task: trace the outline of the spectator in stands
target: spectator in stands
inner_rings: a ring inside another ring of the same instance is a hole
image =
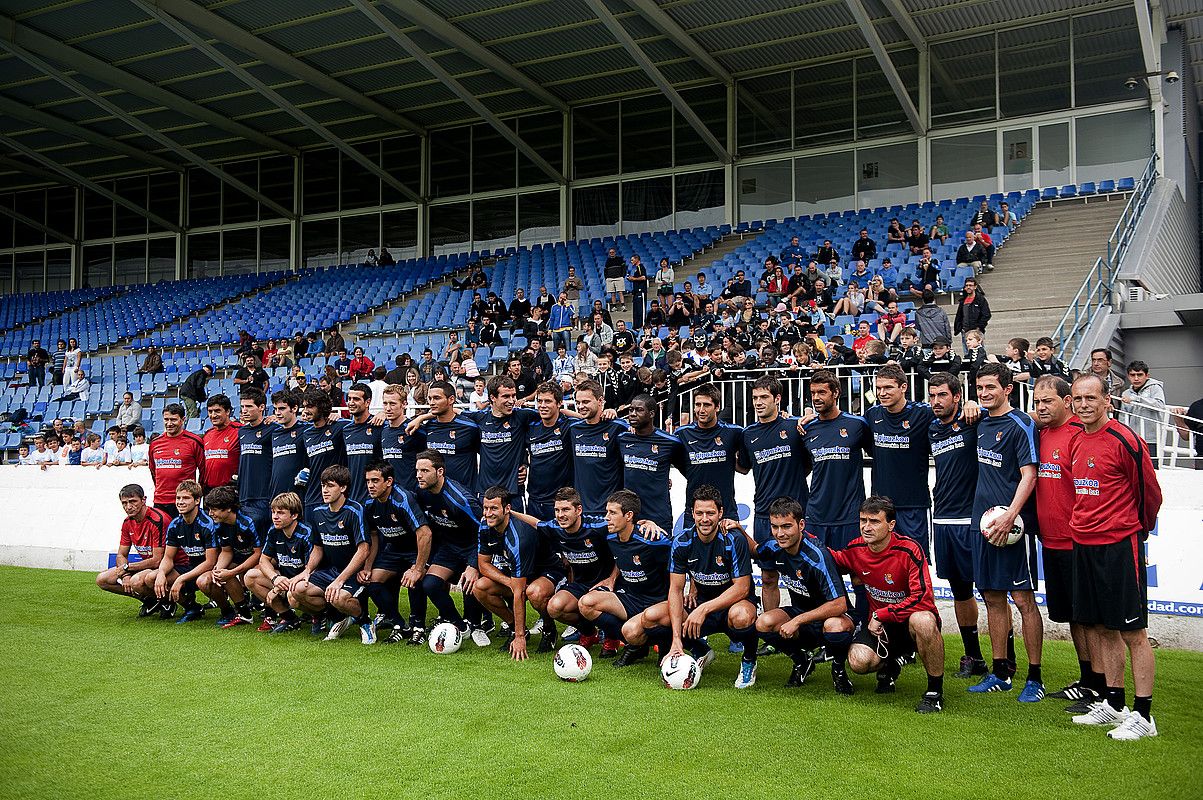
[[[576,311],[575,306],[571,305],[566,292],[561,292],[557,302],[552,308],[548,324],[554,345],[558,348],[561,343],[566,350],[571,348],[571,332],[575,322]],[[636,308],[638,312],[638,303]]]
[[[394,358],[394,367],[387,371],[385,378],[385,382],[390,385],[397,384],[402,384],[407,368],[403,363],[401,356],[399,355]]]
[[[145,429],[141,426],[134,426],[132,433],[134,442],[130,449],[131,453],[131,461],[129,465],[131,468],[145,466],[149,465],[149,447]]]
[[[852,346],[853,351],[859,351],[875,338],[872,333],[870,323],[867,321],[863,320],[858,323]]]
[[[891,259],[883,259],[883,264],[876,276],[881,278],[883,286],[888,289],[900,286],[902,282],[898,268],[894,266]]]
[[[261,363],[265,369],[269,369],[275,366],[274,362],[279,351],[276,340],[272,339],[267,339],[263,351]]]
[[[478,292],[473,294],[473,298],[470,304],[468,319],[479,322],[482,317],[488,313],[488,308],[484,299],[481,294]]]
[[[550,338],[546,316],[541,306],[533,306],[531,312],[531,318],[527,320],[521,332],[529,344],[536,345],[540,350],[544,349]]]
[[[859,260],[867,262],[877,257],[877,249],[876,242],[869,235],[867,228],[862,228],[859,233],[859,238],[853,243],[850,254],[853,260]]]
[[[694,287],[694,293],[703,304],[712,298],[713,294],[713,286],[707,280],[706,272],[699,272],[696,276],[696,283]]]
[[[912,224],[906,239],[906,243],[912,255],[920,255],[930,242],[930,238],[923,228],[919,220],[913,220]]]
[[[595,354],[600,354],[602,350],[611,347],[614,337],[615,332],[613,328],[605,322],[601,313],[594,312],[592,322],[592,331],[588,341],[588,345],[591,351]]]
[[[594,315],[600,314],[605,323],[613,328],[613,320],[610,311],[604,307],[602,300],[596,299],[589,311],[589,315],[588,319],[592,319]]]
[[[609,308],[616,309],[626,310],[625,292],[626,288],[626,262],[617,253],[615,248],[611,247],[603,267],[603,275],[605,282],[605,291],[609,296]]]
[[[1020,399],[1021,392],[1020,385],[1026,385],[1032,380],[1032,373],[1030,363],[1027,356],[1030,348],[1030,342],[1026,339],[1019,337],[1012,337],[1006,344],[1004,354],[997,356],[996,360],[1006,366],[1012,372],[1012,382],[1009,396],[1011,405],[1016,408],[1022,407]]]
[[[675,293],[675,269],[667,258],[662,258],[659,263],[659,266],[655,275],[655,279],[657,286],[657,294],[661,299],[663,304],[671,301],[665,298],[671,298]]]
[[[843,271],[839,264],[831,264],[824,270],[826,277],[826,285],[832,288],[839,286],[843,281]]]
[[[66,356],[66,340],[58,339],[55,352],[51,356],[51,372],[52,384],[57,385],[61,385],[63,381],[63,373]]]
[[[373,370],[372,379],[368,384],[372,394],[370,399],[368,408],[369,412],[372,416],[378,416],[383,414],[384,408],[384,391],[389,385],[385,379],[387,373],[383,366],[378,366]],[[440,370],[445,369],[440,365],[438,365]],[[444,370],[441,374],[445,374]]]
[[[972,267],[976,276],[986,262],[987,254],[985,248],[978,240],[972,231],[967,231],[963,243],[958,249],[956,256],[957,267]]]
[[[238,330],[239,338],[235,354],[240,364],[246,356],[253,353],[255,345],[254,339],[247,330]]]
[[[963,369],[967,372],[966,387],[970,389],[971,399],[976,399],[976,393],[975,382],[977,371],[982,365],[993,359],[986,351],[984,344],[984,335],[982,331],[975,329],[970,329],[962,333],[962,340],[967,353],[962,361]]]
[[[880,314],[885,312],[888,303],[897,299],[891,290],[886,289],[881,276],[872,276],[866,289],[866,298],[863,313],[869,313]]]
[[[654,330],[667,326],[667,316],[664,310],[661,306],[659,300],[652,300],[648,313],[645,319],[645,328],[650,328]]]
[[[64,387],[70,391],[69,386],[79,380],[75,373],[82,369],[84,357],[76,339],[72,336],[68,341],[63,365],[64,375],[63,379]]]
[[[943,215],[937,215],[936,219],[929,232],[930,239],[939,241],[941,245],[945,244],[950,236],[950,230],[945,221]]]
[[[1091,351],[1090,364],[1090,373],[1095,375],[1103,381],[1109,394],[1114,395],[1125,382],[1113,370],[1113,357],[1109,349],[1103,348],[1097,348]]]
[[[299,365],[306,354],[307,345],[304,334],[298,331],[294,335],[286,350],[288,359],[295,365]]]
[[[798,306],[806,300],[810,290],[810,285],[804,276],[804,270],[800,264],[793,264],[792,273],[786,282],[784,298],[789,304],[792,310],[796,313]]]
[[[41,346],[40,339],[34,339],[26,354],[26,362],[29,385],[41,387],[45,385],[45,374],[46,366],[50,361],[50,354]]]
[[[580,298],[581,292],[583,288],[583,282],[576,272],[575,267],[570,265],[568,268],[568,273],[563,285],[562,294],[566,296],[568,302],[571,306],[575,315],[579,314]]]
[[[439,360],[442,364],[446,365],[461,358],[461,352],[464,345],[460,342],[458,331],[449,332],[447,344],[445,345]]]
[[[825,265],[838,264],[840,259],[838,254],[830,240],[824,240],[823,244],[818,250],[814,259],[819,263]]]
[[[508,319],[508,314],[506,306],[499,296],[493,291],[489,291],[485,299],[485,310],[483,316],[487,315],[499,328],[504,326]]]
[[[101,437],[95,433],[88,433],[86,440],[86,446],[81,449],[79,462],[81,466],[90,467],[99,469],[105,465],[106,461],[106,455],[101,445]]]
[[[912,297],[922,297],[923,293],[928,290],[935,292],[942,291],[939,277],[939,260],[932,257],[930,248],[925,248],[918,263],[915,267],[915,272],[913,278],[906,281],[906,290]]]
[[[345,405],[345,395],[340,385],[332,381],[328,376],[324,375],[318,379],[318,388],[322,392],[329,398],[332,408],[337,408]]]
[[[454,279],[451,282],[451,288],[456,291],[461,291],[483,289],[488,287],[488,279],[480,265],[475,264],[470,267],[467,275],[462,281]]]
[[[1051,337],[1041,337],[1036,341],[1035,356],[1030,363],[1033,382],[1043,375],[1053,375],[1069,381],[1071,377],[1069,371],[1064,363],[1054,355],[1055,343]]]
[[[978,224],[973,226],[973,231],[975,238],[985,251],[985,263],[983,269],[987,272],[993,271],[994,267],[993,262],[992,264],[996,249],[988,230],[984,229],[982,225]]]
[[[486,315],[482,317],[481,326],[478,335],[479,346],[488,348],[490,358],[493,356],[497,348],[504,345],[499,326],[494,322],[490,316]]]
[[[983,200],[971,219],[971,226],[982,226],[987,228],[991,228],[999,225],[998,215],[990,208],[987,201]]]
[[[338,327],[332,325],[328,332],[324,345],[324,352],[328,354],[332,354],[346,351],[347,347],[344,339]]]
[[[1013,229],[1019,226],[1019,221],[1014,212],[1010,210],[1009,203],[1003,200],[1000,204],[1000,209],[997,216],[997,224],[1005,227],[1008,229]]]
[[[951,350],[951,338],[938,338],[933,341],[930,355],[922,361],[919,371],[922,376],[926,378],[937,372],[945,372],[955,375],[961,371],[961,358]]]
[[[639,255],[631,255],[630,269],[627,275],[627,281],[631,284],[633,320],[633,324],[637,327],[642,327],[647,308],[648,275]]]
[[[135,401],[132,392],[126,391],[123,395],[123,399],[122,404],[118,407],[115,422],[123,431],[127,431],[139,424],[140,424],[143,412],[143,407],[139,403]]]
[[[934,291],[930,289],[925,289],[922,294],[923,305],[915,311],[915,325],[919,338],[920,344],[925,348],[931,348],[937,340],[944,340],[951,342],[953,333],[947,313],[935,303],[936,296]]]
[[[741,269],[737,271],[733,282],[731,286],[734,296],[749,298],[753,297],[752,283],[746,277],[745,271]]]
[[[30,450],[29,445],[23,443],[18,446],[18,457],[16,463],[19,465],[32,465],[37,462],[30,456]]]
[[[108,439],[104,443],[103,448],[107,457],[111,458],[116,455],[118,443],[122,441],[127,441],[127,435],[121,426],[114,424],[107,429]]]
[[[858,282],[859,285],[866,286],[872,275],[867,268],[865,262],[861,261],[857,261],[853,266],[853,270],[849,273],[848,280]]]
[[[877,327],[878,338],[890,344],[897,342],[901,334],[906,328],[906,315],[898,310],[898,305],[896,301],[892,301],[887,304],[884,312],[879,316]]]
[[[256,389],[266,394],[269,382],[269,376],[260,364],[259,360],[253,355],[247,355],[243,362],[243,366],[237,372],[233,380],[234,384],[238,386],[240,394],[248,389]]]
[[[303,391],[309,387],[308,378],[300,366],[294,366],[291,374],[287,382],[287,388],[296,391]]]
[[[530,317],[532,308],[530,301],[525,296],[524,288],[519,287],[515,290],[515,294],[508,307],[507,314],[511,332],[523,329],[526,322]]]
[[[789,244],[781,252],[780,257],[780,261],[787,269],[795,265],[799,265],[806,259],[807,254],[800,244],[798,236],[792,236]]]
[[[955,316],[953,332],[961,335],[963,344],[968,352],[969,346],[966,340],[967,331],[976,330],[983,340],[986,328],[989,322],[991,314],[988,302],[983,292],[979,291],[975,278],[967,278],[962,291],[962,297]]]
[[[1172,420],[1183,440],[1189,444],[1193,441],[1193,446],[1195,455],[1193,469],[1203,469],[1203,397],[1193,403],[1188,407],[1177,406],[1171,408],[1173,416]]]
[[[552,307],[556,301],[554,297],[548,292],[546,285],[541,285],[539,289],[539,293],[532,304],[532,307],[542,307],[545,319],[549,315]]]
[[[363,347],[357,346],[354,350],[354,356],[351,361],[349,377],[351,381],[369,380],[372,373],[375,368],[374,362],[365,355]]]
[[[769,296],[770,303],[774,305],[786,296],[787,292],[787,286],[788,280],[781,266],[776,266],[773,272],[768,278],[765,284],[764,290]]]
[[[60,399],[60,402],[79,400],[87,401],[89,396],[90,382],[82,369],[75,369],[72,382],[66,386],[66,391]]]
[[[556,356],[552,361],[552,370],[554,375],[558,377],[575,373],[576,369],[576,360],[574,355],[569,354],[565,344],[559,341],[556,345]]]
[[[1168,420],[1165,414],[1166,404],[1164,385],[1161,381],[1150,377],[1149,368],[1145,361],[1135,360],[1128,363],[1127,372],[1129,385],[1120,395],[1121,409],[1121,419],[1148,444],[1150,456],[1156,469],[1161,426]]]
[[[447,371],[439,362],[435,361],[431,348],[425,348],[422,353],[422,359],[417,368],[420,381],[428,384],[438,380],[444,380],[447,376]],[[381,379],[385,378],[382,374]]]
[[[396,264],[396,260],[386,247],[382,247],[382,249],[378,259],[379,266],[393,266]]]
[[[477,377],[473,383],[473,388],[468,398],[469,411],[479,411],[489,408],[490,402],[486,388],[486,380],[482,377]]]
[[[309,358],[314,358],[324,353],[324,343],[316,332],[309,332],[306,337],[306,347],[305,356]]]
[[[373,267],[378,266],[378,258],[374,249],[369,249],[363,263],[364,266]]]
[[[34,440],[35,448],[28,456],[28,460],[30,464],[38,465],[40,469],[45,470],[48,466],[57,465],[58,461],[57,453],[50,450],[48,446],[48,437],[41,435],[37,435]]]
[[[887,229],[887,245],[892,244],[905,244],[906,232],[902,226],[898,218],[892,218],[889,223]]]

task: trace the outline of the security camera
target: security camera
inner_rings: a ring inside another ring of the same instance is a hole
[[[1179,74],[1175,71],[1171,71],[1167,72],[1165,77],[1167,84],[1174,84],[1179,82],[1180,78]]]
[[[1135,91],[1140,82],[1134,77],[1130,77],[1125,80],[1125,87],[1130,91]]]

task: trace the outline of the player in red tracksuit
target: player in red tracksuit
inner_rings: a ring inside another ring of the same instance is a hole
[[[1079,724],[1117,726],[1107,734],[1113,739],[1131,740],[1158,735],[1150,710],[1155,671],[1154,654],[1147,637],[1147,575],[1145,540],[1155,526],[1163,496],[1144,440],[1109,416],[1111,408],[1107,388],[1095,374],[1081,376],[1073,383],[1073,408],[1084,428],[1072,442],[1070,468],[1076,493],[1071,522],[1074,585],[1073,618],[1089,629],[1091,651],[1101,661],[1106,683],[1104,699],[1091,705],[1088,712],[1072,718]],[[1125,695],[1125,645],[1130,656],[1136,696],[1132,712],[1127,709]]]
[[[240,456],[239,431],[240,423],[231,420],[232,404],[227,396],[221,394],[210,397],[207,402],[207,411],[212,427],[203,434],[204,458],[200,470],[200,482],[206,493],[210,489],[229,484],[238,471]]]
[[[171,519],[163,512],[147,504],[143,487],[135,482],[122,487],[118,495],[127,519],[122,522],[115,566],[100,573],[95,580],[100,589],[117,594],[124,594],[143,601],[139,617],[147,616],[159,609],[159,602],[153,591],[154,576],[165,551],[165,533]],[[186,554],[178,553],[177,560],[188,558]]]
[[[154,487],[153,503],[155,507],[166,513],[173,519],[179,514],[175,506],[176,489],[183,480],[195,480],[204,459],[204,446],[200,437],[184,430],[185,410],[181,404],[173,403],[167,405],[161,414],[165,432],[152,438],[148,450],[149,466]]]
[[[841,572],[849,573],[855,581],[863,583],[869,596],[870,615],[868,622],[857,635],[848,653],[848,667],[857,674],[878,673],[877,693],[893,693],[900,666],[897,656],[918,651],[928,675],[928,688],[916,709],[918,713],[936,713],[942,710],[944,645],[927,562],[922,549],[913,539],[895,534],[896,514],[892,501],[885,497],[871,496],[860,506],[859,519],[861,538],[832,554]]]

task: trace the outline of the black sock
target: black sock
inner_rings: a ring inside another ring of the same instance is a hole
[[[791,639],[786,639],[775,633],[766,633],[760,637],[768,644],[772,646],[779,651],[787,655],[796,663],[799,661],[802,649],[798,642],[797,638]]]
[[[992,673],[1000,680],[1009,680],[1012,673],[1010,666],[1007,659],[999,659],[995,658],[992,663]]]
[[[1027,676],[1026,680],[1042,683],[1041,665],[1037,664],[1029,664]]]
[[[441,618],[456,625],[462,631],[465,627],[465,621],[450,596],[449,589],[446,581],[434,576],[428,575],[423,579],[422,586],[424,594],[436,608]]]
[[[291,622],[297,620],[296,613],[290,608],[278,616],[280,620]]]
[[[366,591],[361,593],[357,599],[359,606],[359,613],[354,621],[358,624],[365,624],[371,620],[369,609],[369,596]]]
[[[370,596],[378,610],[389,624],[397,624],[401,618],[399,608],[399,585],[393,580],[381,583],[375,582],[368,585],[366,594]]]
[[[1106,701],[1114,710],[1119,711],[1123,709],[1126,705],[1126,696],[1124,687],[1106,687],[1104,695]]]
[[[711,649],[708,644],[700,639],[690,638],[683,638],[683,646],[695,659],[699,659]],[[662,646],[661,651],[665,649]]]
[[[942,695],[943,685],[943,675],[935,676],[929,674],[927,679],[928,683],[927,688],[927,693],[936,693]]]
[[[1106,684],[1105,675],[1100,672],[1096,672],[1092,670],[1089,674],[1089,680],[1088,687],[1092,689],[1097,695],[1102,696],[1106,690]]]
[[[487,623],[491,623],[492,619],[491,615],[470,592],[464,595],[463,607],[464,611],[463,618],[475,627],[488,627]]]
[[[849,632],[825,633],[824,637],[827,653],[832,657],[832,670],[844,671],[848,651],[853,640],[853,634]]]
[[[333,623],[341,621],[345,615],[332,605],[326,605],[325,612],[327,620]]]
[[[1079,685],[1083,687],[1090,687],[1090,676],[1092,672],[1092,663],[1088,661],[1079,660],[1080,674]]]
[[[413,588],[408,590],[409,610],[409,616],[410,624],[415,627],[425,628],[428,602],[421,583],[420,583]]]
[[[234,607],[237,612],[243,615],[249,615],[250,611],[250,603],[249,598],[245,598],[240,602],[235,604]]]
[[[606,612],[602,612],[595,621],[598,627],[605,633],[607,640],[612,640],[617,643],[622,640],[622,631],[623,621],[614,615]]]
[[[757,657],[756,652],[758,645],[759,636],[754,625],[745,628],[729,630],[729,636],[733,642],[741,643],[743,646],[742,660],[751,663],[756,663]]]
[[[1013,663],[1016,661],[1015,640],[1014,632],[1013,628],[1008,631],[1007,640],[1007,659]]]
[[[862,626],[867,625],[870,611],[868,592],[867,588],[862,584],[858,584],[853,587],[855,602],[851,615],[854,621],[861,624]]]
[[[983,655],[981,650],[978,629],[976,625],[972,626],[960,626],[959,629],[965,651],[965,655],[971,658],[979,660],[983,660]]]
[[[1144,717],[1146,720],[1151,721],[1151,707],[1152,697],[1151,696],[1135,696],[1134,701],[1134,711]]]
[[[577,631],[580,636],[591,636],[597,634],[597,627],[594,623],[582,618],[580,622],[575,624]]]

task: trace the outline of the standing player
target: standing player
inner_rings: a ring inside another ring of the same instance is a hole
[[[612,591],[618,574],[607,541],[609,531],[605,519],[584,516],[580,494],[570,486],[564,486],[554,492],[553,519],[539,522],[540,533],[554,539],[557,550],[571,570],[569,580],[549,599],[547,609],[550,617],[576,627],[580,633],[579,644],[587,649],[598,642],[597,627],[580,613],[579,600],[595,588]],[[616,656],[619,650],[619,640],[607,638],[600,656],[604,658]]]
[[[580,494],[585,514],[605,515],[609,496],[622,487],[623,467],[618,446],[618,434],[628,429],[626,424],[611,418],[606,419],[603,390],[595,381],[586,379],[577,386],[575,393],[577,409],[583,419],[572,426],[568,433],[572,446],[572,470],[574,486]]]
[[[656,404],[648,394],[639,394],[631,399],[628,420],[630,429],[618,433],[619,449],[623,466],[623,485],[640,488],[642,515],[665,531],[673,531],[674,518],[670,494],[670,472],[673,467],[684,472],[684,448],[676,437],[655,428]]]
[[[204,616],[204,607],[196,602],[197,579],[211,571],[217,561],[219,546],[217,526],[200,508],[202,489],[199,483],[193,480],[180,481],[176,491],[177,516],[166,529],[164,557],[160,561],[154,583],[154,594],[164,603],[161,615],[168,619],[173,615],[177,602],[185,609],[177,624],[194,621]]]
[[[373,397],[372,388],[363,382],[352,385],[347,391],[346,400],[351,419],[343,423],[342,432],[346,454],[346,464],[351,476],[348,499],[363,506],[369,499],[365,476],[367,468],[382,459],[382,427],[374,422],[369,410]]]
[[[439,453],[443,459],[447,476],[470,491],[476,486],[478,472],[477,459],[480,443],[480,427],[466,415],[458,413],[455,407],[455,389],[449,382],[439,380],[431,384],[428,391],[429,414],[410,423],[406,429],[411,436],[420,432],[424,438],[426,449]]]
[[[974,550],[971,520],[977,480],[977,428],[960,420],[963,389],[960,380],[948,372],[935,372],[928,379],[929,403],[934,416],[928,432],[935,468],[933,529],[936,571],[938,576],[949,581],[954,601],[954,611],[964,648],[956,678],[969,678],[986,674],[987,668],[981,651],[978,630],[978,605],[973,593],[974,571]],[[1008,636],[1008,658],[1013,659],[1013,636]]]
[[[95,580],[100,589],[117,594],[126,594],[141,600],[142,606],[138,616],[145,617],[155,612],[159,603],[153,592],[153,580],[164,554],[166,529],[171,520],[166,513],[147,504],[144,489],[138,484],[126,484],[118,493],[126,518],[122,524],[115,566],[100,573]],[[138,556],[136,560],[130,561],[131,549]]]
[[[266,422],[264,417],[266,398],[262,392],[252,387],[246,387],[240,397],[240,414],[242,425],[238,431],[238,497],[242,513],[251,519],[260,538],[265,534],[270,522],[269,502],[273,468],[272,442],[275,425]]]
[[[857,576],[867,589],[870,606],[870,619],[857,635],[848,653],[849,667],[857,674],[878,673],[876,693],[893,693],[900,668],[899,655],[917,651],[927,673],[927,689],[916,709],[920,713],[942,712],[944,643],[940,631],[940,617],[935,604],[926,557],[914,540],[895,534],[896,520],[895,510],[889,498],[870,496],[862,505],[859,515],[862,539],[832,554],[840,570]]]
[[[516,408],[517,388],[514,379],[507,375],[491,377],[486,385],[490,403],[489,408],[463,414],[468,419],[476,423],[479,429],[480,442],[479,447],[480,461],[476,487],[478,496],[482,497],[485,490],[497,486],[505,488],[513,502],[517,502],[519,512],[525,507],[523,494],[519,493],[519,470],[525,458],[529,427],[539,421],[539,415],[534,409]]]
[[[431,554],[432,532],[413,495],[395,484],[395,472],[388,462],[379,462],[366,467],[366,479],[370,500],[364,510],[367,529],[371,537],[370,550],[359,577],[390,630],[385,640],[386,644],[398,643],[408,638],[411,644],[420,644],[425,641],[426,596],[422,594],[421,586]],[[410,614],[408,627],[402,620],[399,609],[399,587],[408,589]]]
[[[185,430],[185,409],[178,403],[172,403],[165,406],[161,414],[164,432],[152,438],[148,446],[149,467],[154,488],[154,506],[174,519],[179,513],[175,504],[176,489],[183,480],[195,480],[204,461],[204,445],[200,437]]]
[[[872,435],[864,418],[843,412],[839,409],[840,385],[836,376],[828,370],[818,370],[810,378],[810,398],[818,418],[807,423],[803,442],[813,464],[809,498],[805,513],[806,529],[829,549],[841,549],[860,534],[854,519],[865,496],[863,466],[863,455],[872,452]]]
[[[1011,677],[1017,668],[1006,652],[1011,629],[1011,613],[1007,601],[1008,592],[1021,614],[1023,639],[1029,665],[1025,685],[1017,700],[1036,703],[1044,697],[1041,669],[1043,621],[1035,600],[1035,531],[1037,521],[1030,505],[1037,478],[1038,452],[1036,426],[1030,417],[1012,408],[1009,401],[1012,372],[1004,364],[990,363],[982,365],[976,373],[977,398],[987,413],[978,424],[977,441],[978,475],[970,524],[974,551],[974,579],[985,601],[993,661],[990,673],[968,691],[978,693],[1008,691],[1012,688]],[[1022,511],[1026,534],[1014,544],[1006,545],[1007,536]],[[1008,509],[985,529],[981,528],[981,516],[996,505]]]
[[[260,556],[259,564],[246,574],[246,586],[265,604],[265,617],[258,630],[262,632],[282,633],[298,628],[300,623],[294,611],[286,602],[291,580],[305,569],[312,553],[312,532],[308,525],[300,522],[302,504],[299,496],[293,491],[275,496],[271,502],[272,528],[268,531]]]
[[[809,489],[806,479],[811,467],[810,455],[804,445],[804,430],[799,420],[781,413],[781,383],[775,378],[763,377],[756,380],[751,390],[752,402],[757,421],[745,429],[740,458],[742,464],[750,469],[755,480],[753,537],[758,546],[772,538],[768,507],[778,497],[794,497],[804,506],[809,502]],[[781,606],[777,572],[763,571],[762,576],[762,605],[765,612]]]
[[[200,482],[206,493],[209,489],[229,484],[239,472],[239,424],[231,419],[233,408],[230,400],[224,393],[208,397],[207,406],[208,415],[211,426],[202,436],[204,447],[204,459],[200,471]]]
[[[672,538],[653,540],[637,531],[635,521],[639,517],[641,505],[639,496],[633,491],[624,489],[613,493],[606,502],[607,544],[618,568],[618,576],[613,589],[599,586],[579,599],[579,610],[582,615],[602,629],[608,639],[618,640],[625,636],[640,637],[645,626],[641,616],[646,609],[667,599],[669,581],[668,572]],[[650,651],[646,644],[627,646],[615,661],[615,667],[624,667],[647,656]]]
[[[330,466],[346,466],[345,442],[342,433],[343,423],[329,420],[332,408],[329,395],[317,388],[310,388],[302,395],[303,411],[309,424],[301,429],[301,437],[305,452],[309,476],[304,495],[305,519],[310,522],[316,536],[318,532],[311,513],[326,503],[320,478]]]
[[[245,574],[259,563],[263,541],[260,530],[250,516],[241,511],[237,491],[231,486],[221,486],[209,491],[205,498],[205,510],[218,527],[219,554],[213,570],[198,578],[198,588],[217,603],[222,614],[216,625],[224,629],[253,622],[253,614],[244,584]],[[249,392],[258,390],[248,388],[241,397],[245,400]]]
[[[564,416],[561,408],[563,393],[555,381],[546,381],[538,386],[535,393],[535,403],[539,421],[529,425],[527,429],[527,442],[528,468],[526,480],[527,494],[527,513],[540,520],[551,520],[555,514],[559,487],[573,485],[571,446],[568,430],[576,421]]]
[[[293,492],[297,485],[297,477],[308,464],[303,438],[304,426],[297,418],[302,406],[302,397],[297,391],[285,390],[274,393],[271,398],[276,422],[271,433],[271,475],[267,494],[273,498]]]
[[[405,418],[406,393],[404,387],[393,383],[383,390],[382,406],[386,424],[381,429],[381,449],[382,459],[393,467],[396,485],[410,492],[416,491],[417,487],[415,472],[415,465],[417,453],[424,449],[421,434],[410,435],[406,430],[409,423]]]
[[[711,485],[720,492],[724,518],[738,521],[740,517],[734,489],[734,476],[737,471],[747,472],[747,468],[738,466],[738,454],[743,442],[744,432],[742,428],[720,420],[721,392],[714,383],[705,383],[693,390],[693,422],[676,429],[676,435],[685,451],[686,503],[684,525],[692,525],[692,499],[697,488],[702,485]]]
[[[1088,712],[1073,719],[1078,724],[1117,725],[1107,736],[1120,740],[1131,740],[1158,735],[1151,709],[1155,672],[1154,654],[1147,637],[1147,568],[1144,541],[1155,526],[1163,498],[1145,442],[1127,427],[1109,418],[1110,406],[1106,386],[1097,375],[1080,376],[1073,384],[1073,407],[1084,428],[1071,445],[1070,467],[1076,492],[1072,521],[1074,572],[1073,618],[1091,630],[1091,652],[1101,660],[1106,682],[1104,699],[1091,705]],[[1133,712],[1127,710],[1124,685],[1126,647],[1131,660],[1135,694]]]

